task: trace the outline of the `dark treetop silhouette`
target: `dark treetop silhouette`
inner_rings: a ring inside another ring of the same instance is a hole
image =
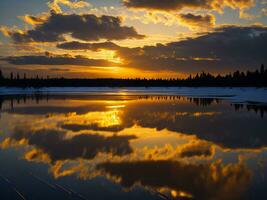
[[[47,78],[39,77],[38,75],[34,78],[27,78],[25,73],[22,79],[18,73],[15,77],[11,71],[9,79],[4,76],[0,69],[0,86],[17,87],[97,87],[159,87],[190,86],[194,87],[207,86],[217,86],[246,87],[250,86],[259,87],[267,87],[267,70],[262,63],[260,70],[251,71],[243,72],[237,71],[224,75],[217,75],[215,76],[209,73],[202,72],[201,74],[197,74],[194,76],[190,75],[190,76],[184,79],[175,78],[167,79],[142,79],[138,78],[134,79],[125,79],[103,78],[90,79],[68,78],[49,78],[49,75]]]

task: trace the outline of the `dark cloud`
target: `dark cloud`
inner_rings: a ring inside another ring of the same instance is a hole
[[[57,47],[62,49],[73,50],[85,50],[98,51],[102,49],[111,50],[117,50],[121,48],[121,47],[112,42],[93,43],[83,43],[75,41],[71,42],[69,42],[58,44]]]
[[[65,138],[66,136],[66,132],[52,129],[44,129],[35,131],[26,129],[16,128],[13,133],[12,138],[18,141],[22,139],[28,140],[28,144],[33,146],[40,150],[49,155],[49,156],[52,161],[72,159],[80,158],[89,159],[93,159],[99,152],[106,153],[111,153],[119,156],[126,155],[132,152],[132,148],[130,147],[129,140],[134,139],[136,136],[113,136],[105,137],[100,135],[86,134],[78,135],[73,137],[69,139]]]
[[[86,49],[95,51],[101,49],[116,50],[116,55],[125,61],[125,67],[138,68],[154,71],[156,70],[171,71],[183,73],[195,73],[203,71],[215,73],[222,73],[237,70],[258,69],[261,63],[267,63],[267,50],[265,46],[267,42],[267,27],[257,26],[242,27],[236,26],[225,26],[214,29],[214,31],[205,33],[195,38],[188,38],[181,41],[164,44],[158,44],[155,46],[147,46],[134,48],[120,47],[113,43],[87,43],[73,42],[60,44],[59,47],[61,48],[73,50],[81,49],[85,50]],[[193,23],[197,26],[197,20],[200,20],[199,24],[208,22],[207,24],[212,23],[212,17],[199,15],[194,16],[190,14],[181,15],[182,18],[186,19],[188,23]]]
[[[58,55],[56,56],[44,55],[46,56],[21,56],[7,57],[0,60],[2,60],[6,61],[11,64],[22,65],[68,65],[89,66],[106,66],[104,67],[113,66],[118,66],[118,64],[106,60],[100,59],[91,59],[81,56]]]
[[[140,9],[159,10],[164,10],[168,11],[173,10],[181,10],[184,8],[195,8],[210,9],[211,7],[210,2],[211,4],[212,0],[190,0],[192,1],[184,0],[166,0],[162,1],[148,0],[124,0],[123,2],[126,7]]]
[[[216,10],[221,12],[224,7],[229,7],[233,9],[243,9],[251,7],[254,5],[254,0],[224,0],[220,1],[214,0],[166,0],[162,1],[158,0],[159,1],[151,0],[124,0],[123,3],[126,7],[130,8],[139,9],[155,10],[168,11],[179,11],[185,9],[212,10]]]
[[[265,45],[267,42],[267,28],[262,26],[251,26],[247,27],[231,26],[224,26],[215,29],[214,31],[205,33],[195,38],[188,38],[181,41],[168,43],[164,45],[159,43],[155,46],[148,46],[133,48],[121,47],[116,44],[111,42],[93,43],[70,42],[66,43],[62,43],[58,45],[59,48],[73,50],[88,50],[97,51],[103,49],[112,50],[116,51],[116,56],[120,57],[124,62],[123,67],[135,68],[154,71],[154,70],[171,71],[182,73],[195,73],[203,71],[214,73],[223,73],[238,70],[254,70],[258,68],[261,63],[267,63],[267,52]],[[10,63],[15,64],[30,64],[63,65],[68,64],[72,65],[95,66],[117,66],[118,64],[103,60],[97,60],[81,57],[59,56],[24,56],[20,57],[8,57],[3,59]],[[205,20],[209,21],[213,17],[198,16],[194,16],[190,14],[179,15],[189,23],[195,20],[202,20],[202,23],[206,23]]]
[[[70,69],[62,68],[52,68],[48,70],[52,71],[65,72],[72,71]]]
[[[72,41],[74,42],[68,42],[62,43],[57,45],[58,48],[69,50],[83,50],[98,51],[103,49],[104,50],[112,50],[117,52],[117,56],[118,56],[125,59],[127,61],[129,58],[130,60],[132,56],[141,55],[142,55],[142,48],[140,47],[133,48],[125,47],[120,46],[112,42],[93,43],[83,43],[76,41]]]
[[[213,152],[212,145],[206,142],[197,142],[199,143],[194,143],[190,145],[188,145],[184,148],[181,151],[180,155],[181,157],[185,157],[202,156],[207,157],[212,156]]]
[[[13,31],[9,33],[10,36],[15,43],[19,43],[36,42],[50,42],[63,41],[65,40],[63,36],[54,32],[50,31],[45,31],[33,30],[29,30],[24,33],[19,31]]]
[[[99,17],[95,15],[91,14],[87,14],[81,15],[73,14],[67,15],[61,14],[57,14],[51,11],[51,14],[43,23],[36,25],[34,29],[25,32],[17,31],[9,31],[9,34],[13,40],[17,43],[28,42],[52,42],[63,41],[65,40],[64,35],[69,33],[73,38],[88,41],[96,41],[101,39],[114,40],[119,40],[131,38],[135,38],[139,39],[145,37],[137,33],[133,27],[123,26],[121,24],[121,20],[119,17],[107,16],[104,15]]]
[[[102,131],[106,131],[117,132],[122,131],[125,127],[117,125],[105,127],[101,127],[97,124],[92,124],[88,125],[82,124],[63,124],[62,123],[61,128],[68,130],[70,130],[74,132],[77,132],[85,130],[89,130]]]
[[[202,28],[200,29],[206,28],[210,28],[214,26],[215,24],[215,19],[214,15],[209,14],[205,15],[197,15],[189,13],[185,14],[180,14],[178,15],[178,19],[181,21],[179,22],[187,26],[194,28]]]
[[[238,164],[232,164],[224,166],[225,165],[219,163],[209,164],[186,164],[176,161],[140,161],[136,162],[109,163],[99,164],[98,169],[102,170],[106,173],[112,176],[117,177],[121,180],[120,182],[124,187],[129,188],[136,184],[140,184],[143,186],[154,188],[168,188],[172,190],[185,192],[190,194],[195,199],[203,199],[207,200],[216,199],[227,199],[231,200],[238,199],[242,199],[246,196],[245,192],[251,179],[251,173],[244,165]],[[175,198],[180,199],[179,195]]]
[[[258,26],[245,27],[229,26],[214,29],[216,30],[194,38],[189,38],[181,41],[169,43],[165,45],[161,44],[157,44],[156,46],[145,46],[142,48],[124,50],[120,50],[117,54],[128,62],[128,66],[138,68],[149,70],[164,70],[185,73],[194,73],[203,71],[215,73],[238,70],[254,69],[259,68],[260,63],[267,63],[267,51],[266,47],[267,39],[267,28]]]

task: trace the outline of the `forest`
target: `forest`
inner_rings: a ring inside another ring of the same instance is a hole
[[[260,68],[254,71],[241,72],[238,70],[233,73],[229,73],[225,75],[212,75],[212,74],[203,72],[199,74],[194,75],[190,75],[186,78],[175,78],[165,79],[161,78],[153,79],[140,78],[130,79],[102,78],[87,79],[75,78],[54,78],[37,76],[33,78],[28,78],[26,74],[20,75],[19,73],[15,74],[11,72],[9,77],[3,75],[1,68],[0,71],[0,86],[11,87],[32,87],[36,88],[43,87],[177,87],[181,86],[190,87],[253,87],[267,87],[267,70],[264,66],[263,63]]]

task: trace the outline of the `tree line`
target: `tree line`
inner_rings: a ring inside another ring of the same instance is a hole
[[[229,73],[225,75],[213,75],[209,73],[202,72],[193,76],[191,75],[186,78],[172,78],[168,79],[156,78],[148,79],[144,78],[128,79],[104,78],[87,79],[77,78],[50,78],[48,75],[46,78],[40,77],[38,75],[34,78],[27,78],[25,72],[21,78],[19,73],[15,74],[11,72],[9,77],[5,77],[0,68],[0,86],[15,87],[82,87],[166,87],[183,86],[200,87],[204,86],[219,87],[225,86],[234,87],[267,87],[267,70],[262,63],[260,68],[254,71],[241,72],[238,70],[233,73]]]

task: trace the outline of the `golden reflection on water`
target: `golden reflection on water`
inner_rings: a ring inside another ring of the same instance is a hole
[[[14,148],[24,149],[23,157],[26,161],[43,163],[49,165],[50,173],[56,178],[73,175],[83,179],[89,179],[99,176],[104,176],[108,179],[120,184],[125,188],[131,188],[138,184],[147,189],[158,192],[162,195],[169,195],[175,198],[220,199],[231,199],[240,198],[250,182],[253,172],[246,164],[249,160],[263,157],[266,152],[265,141],[256,145],[250,145],[249,141],[242,141],[242,144],[236,144],[229,132],[218,129],[228,118],[240,124],[239,120],[249,120],[245,117],[237,120],[240,116],[235,113],[229,105],[216,101],[205,107],[198,107],[186,98],[142,98],[132,97],[127,100],[118,97],[114,99],[58,99],[41,102],[33,106],[31,102],[20,104],[10,110],[5,104],[1,116],[1,122],[8,121],[1,138],[1,149]],[[235,128],[233,124],[228,127],[231,132],[241,131],[240,127]],[[263,122],[254,121],[259,126],[263,126]],[[215,128],[212,130],[212,122]]]

